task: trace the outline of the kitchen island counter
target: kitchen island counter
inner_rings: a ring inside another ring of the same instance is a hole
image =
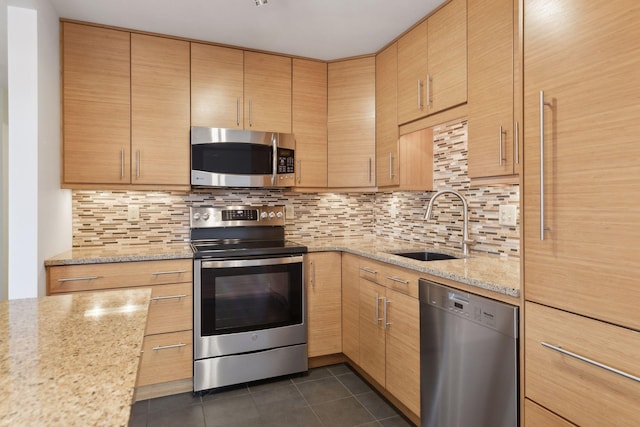
[[[129,420],[150,298],[150,289],[125,290],[83,293],[0,302],[0,426],[126,426]]]

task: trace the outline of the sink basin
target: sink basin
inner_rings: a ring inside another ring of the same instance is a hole
[[[426,251],[421,251],[419,252],[406,252],[396,253],[392,254],[395,255],[412,259],[422,261],[431,261],[442,260],[457,259],[457,257],[448,254]]]

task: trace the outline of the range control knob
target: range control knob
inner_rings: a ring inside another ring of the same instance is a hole
[[[202,218],[205,222],[206,221],[208,220],[210,216],[209,213],[205,213],[207,212],[203,213]]]
[[[269,212],[269,218],[272,219],[275,217],[275,213],[273,212]]]
[[[260,215],[260,216],[262,219],[266,219],[268,216],[267,212],[262,212]]]
[[[195,213],[193,216],[193,219],[197,221],[198,220],[200,219],[200,215],[199,213]]]
[[[282,216],[282,212],[277,212],[276,215],[277,218],[281,218]]]

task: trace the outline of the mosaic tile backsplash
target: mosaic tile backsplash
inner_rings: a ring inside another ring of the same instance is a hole
[[[189,238],[189,206],[211,205],[222,206],[230,204],[262,205],[293,204],[295,219],[287,220],[286,233],[288,238],[316,236],[321,237],[355,237],[373,234],[416,242],[429,241],[446,249],[459,249],[462,236],[462,205],[445,195],[436,202],[433,221],[425,221],[424,216],[432,192],[329,193],[294,193],[282,190],[240,189],[196,190],[189,192],[107,191],[74,191],[72,199],[73,219],[73,247],[183,242]],[[503,204],[519,205],[519,190],[517,185],[494,187],[471,187],[467,172],[467,120],[458,120],[434,128],[434,191],[453,188],[465,195],[469,204],[469,233],[472,240],[471,252],[505,256],[519,256],[520,226],[505,227],[498,224],[498,205]],[[128,207],[133,205],[139,207],[139,220],[128,221]]]

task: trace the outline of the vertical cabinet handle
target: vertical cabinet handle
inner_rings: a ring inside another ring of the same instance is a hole
[[[379,317],[379,295],[377,292],[375,295],[375,321],[376,325],[378,324],[381,319]]]
[[[297,181],[300,185],[301,181],[301,161],[299,158],[297,161]]]
[[[499,129],[499,165],[502,166],[504,158],[503,153],[503,136],[505,132],[504,131],[502,125],[501,125]]]
[[[418,110],[422,110],[422,106],[421,89],[422,86],[421,81],[419,78],[417,81],[417,108]]]
[[[240,99],[241,98],[237,97],[237,104],[236,109],[237,115],[236,119],[237,123],[237,126],[240,126],[240,120],[239,122],[240,114]]]
[[[545,140],[544,135],[544,106],[551,106],[551,104],[544,101],[544,91],[540,90],[539,102],[540,124],[539,122],[540,130],[540,239],[542,242],[545,238],[544,233],[546,229],[545,224],[544,210],[545,204],[545,195],[544,182],[545,178],[544,171],[544,153],[545,149],[544,144]]]
[[[249,124],[251,128],[252,126],[252,100],[250,97],[249,102]]]
[[[386,299],[388,298],[384,297],[383,300],[383,328],[386,330],[389,325],[390,327],[391,323],[387,321],[388,319],[388,313],[387,306],[392,302]]]
[[[123,147],[121,150],[121,178],[124,178],[125,174],[125,164],[124,166],[125,158],[125,152]]]
[[[371,184],[372,180],[372,160],[370,157],[368,160],[368,180]]]
[[[310,262],[311,270],[311,278],[310,280],[312,288],[315,289],[315,265],[314,261],[312,261]]]
[[[136,178],[140,178],[140,159],[141,155],[140,154],[140,150],[136,150]]]
[[[514,134],[515,140],[515,160],[516,164],[519,164],[519,123],[517,120],[515,123],[515,130]]]
[[[389,178],[392,179],[393,179],[394,174],[393,173],[393,157],[391,151],[389,154]]]
[[[427,73],[426,80],[426,104],[429,108],[430,107],[432,102],[431,95],[431,83],[432,79],[430,75],[428,74]]]

